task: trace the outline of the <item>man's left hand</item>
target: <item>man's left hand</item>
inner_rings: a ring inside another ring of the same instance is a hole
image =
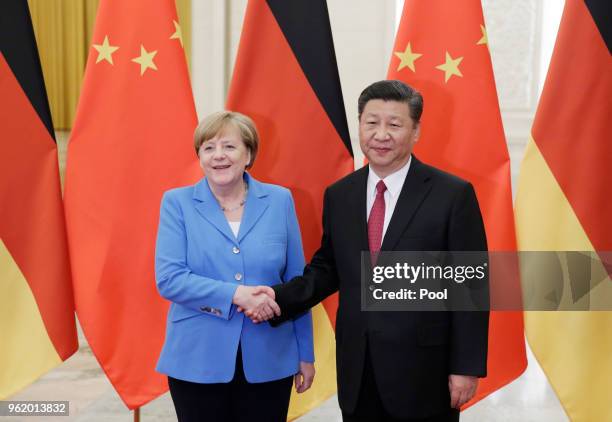
[[[451,374],[449,377],[449,389],[451,398],[450,407],[458,409],[464,404],[468,402],[475,394],[478,383],[478,378],[473,376],[457,375]]]

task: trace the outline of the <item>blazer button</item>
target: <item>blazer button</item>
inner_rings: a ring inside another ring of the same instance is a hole
[[[236,246],[235,245],[232,249],[232,251],[235,255],[236,254],[240,253],[240,249]]]
[[[241,273],[236,273],[234,277],[235,279],[235,280],[239,281],[242,280],[243,277]]]

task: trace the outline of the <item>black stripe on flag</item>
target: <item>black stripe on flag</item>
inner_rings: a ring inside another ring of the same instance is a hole
[[[612,8],[612,2],[609,0],[585,0],[586,5],[607,47],[610,55],[611,54],[612,34],[612,24],[611,20]]]
[[[266,0],[277,22],[289,44],[307,79],[349,152],[353,155],[341,88],[326,0]]]
[[[27,0],[0,0],[0,50],[11,69],[41,120],[46,127],[52,139],[55,140],[50,110],[34,33],[29,10]]]

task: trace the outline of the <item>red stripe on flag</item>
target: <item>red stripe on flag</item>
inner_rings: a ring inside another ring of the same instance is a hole
[[[545,86],[540,100],[532,132],[534,139],[552,172],[571,205],[586,233],[596,250],[610,250],[612,246],[612,225],[610,221],[612,214],[612,180],[609,166],[612,159],[612,143],[610,139],[612,128],[610,113],[612,109],[612,60],[603,39],[583,1],[568,1],[555,45],[564,47],[555,49],[551,61]]]
[[[61,196],[56,145],[23,91],[2,54],[0,54],[0,126],[3,132],[0,144],[0,230],[0,237],[7,247],[29,285],[50,338],[60,358],[64,360],[74,353],[78,347],[74,314],[74,306],[67,249],[64,216]]]
[[[261,136],[261,148],[252,173],[263,181],[279,184],[290,188],[295,199],[306,257],[308,261],[320,244],[322,230],[321,221],[323,193],[326,187],[353,170],[353,160],[303,73],[293,53],[269,8],[265,2],[249,2],[226,108],[247,114],[254,119]],[[337,306],[336,295],[323,303],[334,326]]]

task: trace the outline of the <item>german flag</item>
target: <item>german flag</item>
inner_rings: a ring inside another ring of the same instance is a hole
[[[129,409],[138,408],[168,390],[167,378],[154,370],[163,343],[168,302],[161,298],[155,287],[154,266],[155,239],[159,217],[159,206],[163,192],[173,187],[190,184],[200,179],[201,173],[193,147],[192,137],[197,121],[182,41],[182,35],[174,0],[102,0],[99,6],[82,89],[68,149],[65,202],[77,315],[92,350],[109,379]]]
[[[71,356],[78,348],[62,200],[61,195],[57,151],[44,82],[29,11],[26,0],[0,2],[0,125],[2,132],[0,145],[0,400],[10,396]]]
[[[261,134],[261,149],[252,172],[259,179],[291,188],[295,200],[307,260],[320,245],[321,232],[322,199],[325,188],[354,169],[351,146],[326,2],[322,0],[297,0],[293,1],[273,0],[251,0],[248,4],[232,81],[227,102],[227,109],[243,112],[253,118]],[[334,331],[337,299],[335,295],[313,309],[317,377],[311,389],[300,395],[293,393],[289,415],[290,420],[318,405],[336,391],[335,353]]]
[[[421,92],[425,103],[421,126],[421,135],[415,150],[416,155],[426,162],[470,181],[474,186],[483,216],[489,249],[493,251],[516,251],[516,246],[510,173],[510,161],[503,129],[488,45],[488,40],[480,1],[406,0],[388,72],[388,78],[403,80]],[[489,332],[488,376],[481,381],[475,396],[465,407],[469,406],[518,377],[527,367],[522,313],[514,308],[514,312],[491,312]],[[509,284],[491,286],[491,304],[502,308],[504,303],[520,303],[519,263],[515,259],[502,267],[491,265],[492,280],[499,280],[498,274],[504,274]],[[508,290],[516,295],[516,300],[508,300]]]
[[[522,164],[515,208],[519,248],[528,251],[612,251],[612,175],[610,168],[612,153],[610,112],[612,104],[611,11],[610,2],[603,0],[567,0],[565,6],[546,80],[532,129],[532,135]],[[525,317],[528,342],[571,421],[611,421],[612,361],[612,311],[568,312],[526,312]],[[608,274],[608,278],[597,285],[589,296],[572,298],[577,305],[592,296],[609,308],[612,301],[612,282],[606,269],[599,264],[598,273]]]

